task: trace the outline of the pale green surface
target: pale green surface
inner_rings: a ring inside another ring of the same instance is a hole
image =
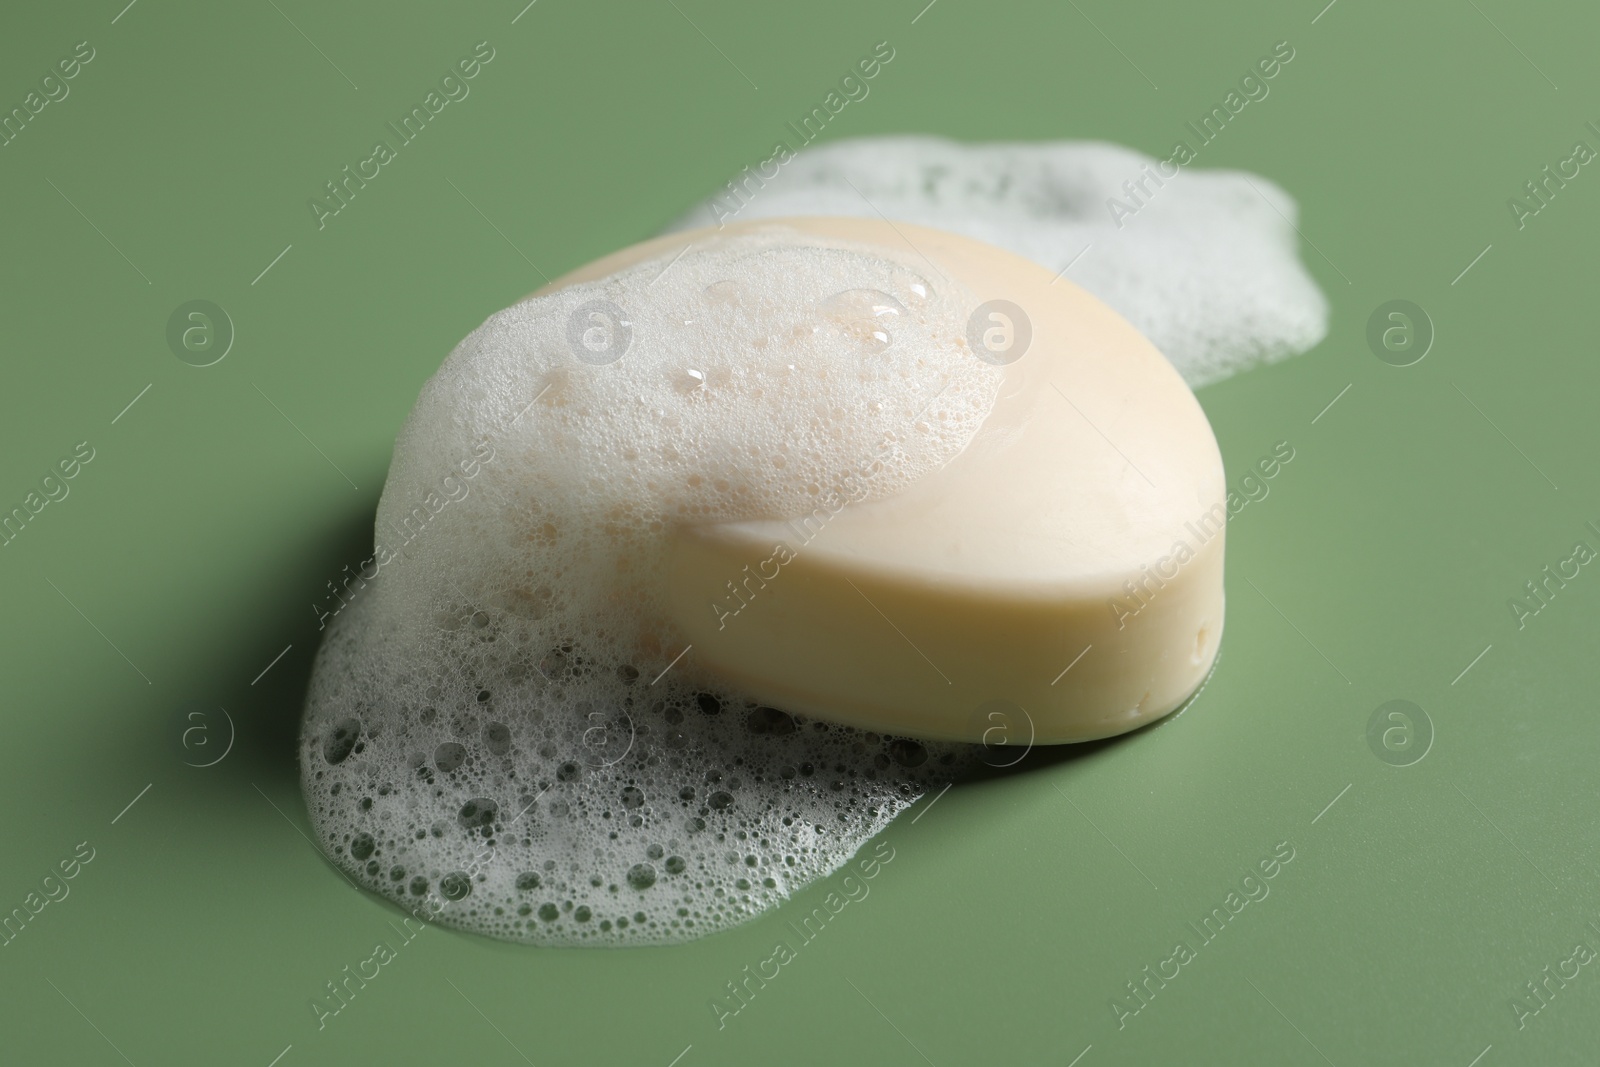
[[[14,907],[84,839],[95,858],[0,957],[6,1062],[260,1065],[377,1062],[658,1064],[800,1063],[1068,1064],[1181,1062],[1458,1064],[1579,1063],[1600,1038],[1600,967],[1590,965],[1519,1033],[1509,1000],[1595,933],[1595,612],[1600,583],[1589,567],[1520,633],[1505,602],[1598,522],[1592,269],[1599,178],[1585,171],[1519,233],[1504,203],[1598,117],[1594,12],[1574,3],[1527,14],[1504,0],[1406,5],[1322,3],[1178,5],[1147,13],[1106,3],[996,5],[947,0],[889,5],[577,4],[463,4],[446,13],[303,3],[205,5],[115,1],[0,15],[0,103],[8,107],[85,37],[98,55],[0,158],[6,212],[0,502],[19,503],[46,468],[87,438],[97,457],[0,557],[4,709],[0,905]],[[1230,528],[1228,628],[1219,671],[1181,718],[1120,742],[1034,761],[1027,772],[951,790],[924,819],[890,827],[895,861],[723,1031],[707,1003],[786,933],[787,912],[687,947],[616,952],[532,950],[429,929],[320,1033],[307,1000],[390,932],[396,911],[348,887],[304,838],[292,742],[316,632],[309,605],[362,548],[396,428],[451,344],[548,276],[647,235],[747,162],[881,38],[899,54],[828,136],[925,130],[973,139],[1099,137],[1158,153],[1278,39],[1298,58],[1200,160],[1264,173],[1300,199],[1308,264],[1334,302],[1331,337],[1311,354],[1203,392],[1234,482],[1280,439],[1298,455]],[[319,233],[304,203],[480,39],[498,55],[422,136]],[[1297,857],[1124,1031],[1108,1001],[1281,840]],[[225,306],[239,337],[222,363],[196,370],[167,351],[167,315],[195,297]],[[1394,297],[1420,302],[1439,330],[1425,361],[1394,369],[1366,349],[1367,315]],[[1397,769],[1367,748],[1368,715],[1395,697],[1426,708],[1438,735],[1423,762]],[[240,725],[237,746],[217,767],[190,769],[177,742],[189,710],[223,705]]]

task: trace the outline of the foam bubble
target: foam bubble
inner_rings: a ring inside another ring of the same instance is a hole
[[[1193,388],[1220,380],[1252,366],[1281,360],[1315,346],[1327,333],[1328,303],[1297,257],[1296,204],[1270,180],[1241,172],[1183,169],[1164,181],[1156,160],[1125,147],[1099,142],[1002,143],[967,145],[928,136],[886,136],[843,140],[801,151],[770,180],[751,170],[675,223],[670,229],[696,228],[731,220],[817,215],[894,218],[959,233],[1002,247],[1058,272],[1072,265],[1068,277],[1121,313],[1163,352]],[[1144,183],[1130,194],[1124,182]]]
[[[888,496],[953,458],[976,432],[995,400],[1000,372],[972,356],[963,338],[974,297],[943,278],[936,285],[895,252],[773,228],[700,242],[674,262],[652,261],[500,311],[458,346],[422,393],[400,436],[377,515],[380,572],[333,621],[316,660],[301,741],[302,782],[318,837],[332,859],[361,884],[441,921],[497,937],[544,944],[666,942],[701,935],[747,919],[836,868],[925,790],[963,770],[970,750],[887,737],[793,717],[701,676],[664,613],[664,542],[673,525],[797,515],[850,477],[854,497]]]

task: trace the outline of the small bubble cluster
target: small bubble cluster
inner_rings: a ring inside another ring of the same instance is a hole
[[[765,705],[699,671],[664,609],[665,540],[676,525],[794,516],[869,456],[880,457],[865,495],[888,495],[947,462],[971,439],[995,399],[998,371],[972,356],[963,337],[974,298],[887,251],[770,227],[525,302],[494,316],[464,341],[426,388],[400,436],[378,514],[378,539],[405,546],[330,624],[314,670],[301,740],[302,783],[321,847],[357,882],[408,907],[428,901],[437,921],[505,939],[541,944],[633,944],[684,940],[740,923],[839,867],[902,809],[970,766],[973,750],[842,728]],[[567,337],[571,315],[602,300],[626,316],[627,348],[606,364],[574,356]]]

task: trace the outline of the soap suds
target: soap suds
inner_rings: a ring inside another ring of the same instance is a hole
[[[302,785],[321,846],[356,881],[405,905],[434,901],[439,921],[491,936],[542,944],[633,944],[685,940],[744,921],[836,869],[925,790],[959,774],[975,756],[973,746],[924,744],[796,718],[701,677],[665,613],[664,539],[673,525],[799,515],[849,477],[857,500],[891,494],[954,458],[976,432],[996,399],[1000,370],[974,357],[964,342],[973,296],[890,251],[771,227],[702,242],[675,261],[655,260],[502,310],[462,342],[424,389],[400,436],[377,516],[379,542],[406,545],[331,623],[315,665],[301,742]]]
[[[802,150],[769,177],[750,169],[669,228],[679,230],[761,218],[827,215],[903,220],[977,238],[1061,272],[1124,316],[1165,354],[1192,388],[1215,382],[1254,366],[1281,360],[1315,346],[1327,333],[1328,303],[1297,257],[1296,202],[1266,178],[1235,171],[1182,169],[1169,179],[1156,172],[1157,160],[1125,147],[1099,142],[1001,143],[968,145],[929,136],[887,136],[843,140]]]

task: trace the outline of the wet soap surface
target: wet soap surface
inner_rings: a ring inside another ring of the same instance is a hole
[[[977,753],[941,745],[932,759],[918,738],[1026,748],[1124,732],[1174,709],[1207,675],[1221,634],[1222,470],[1204,415],[1159,354],[1099,303],[1007,252],[938,231],[868,221],[756,223],[622,252],[493,317],[453,351],[408,418],[379,510],[376,555],[320,650],[303,730],[302,775],[323,848],[350,876],[435,920],[508,939],[545,944],[636,944],[689,939],[745,921],[839,867],[908,802],[978,762]],[[743,586],[757,610],[716,610],[719,577],[773,542],[793,569]],[[1192,535],[1194,519],[1209,530],[1199,558],[1155,554]],[[1086,406],[1138,456],[1104,442]],[[795,537],[801,519],[818,521],[817,536]],[[1001,321],[1010,344],[984,344]]]

